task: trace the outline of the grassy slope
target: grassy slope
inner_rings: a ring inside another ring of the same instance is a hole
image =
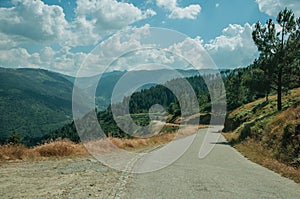
[[[297,182],[300,182],[300,88],[298,88],[293,90],[288,94],[283,97],[283,111],[278,112],[276,109],[276,95],[270,97],[268,102],[263,99],[258,100],[240,107],[233,111],[229,114],[225,125],[224,134],[227,139],[241,152],[250,159],[283,175],[291,178]]]

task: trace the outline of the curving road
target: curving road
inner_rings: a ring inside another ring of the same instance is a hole
[[[207,157],[203,159],[198,158],[199,149],[204,138],[205,133],[207,129],[200,130],[194,142],[184,155],[171,165],[158,171],[144,174],[134,174],[127,180],[126,189],[123,191],[122,198],[173,198],[228,198],[267,198],[300,199],[300,185],[269,170],[248,160],[226,143],[225,139],[221,136],[215,147]],[[177,141],[179,146],[182,141],[182,139]]]

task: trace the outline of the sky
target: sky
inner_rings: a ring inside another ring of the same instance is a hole
[[[192,50],[199,44],[219,69],[249,66],[258,55],[257,49],[252,40],[251,34],[257,21],[264,23],[270,18],[275,20],[278,12],[286,7],[293,10],[297,18],[300,16],[300,0],[294,0],[156,0],[73,0],[0,0],[0,67],[19,68],[27,67],[32,68],[42,68],[71,75],[75,75],[83,65],[90,69],[94,66],[105,68],[114,59],[131,50],[137,51],[127,56],[123,56],[114,62],[113,70],[129,70],[134,65],[145,63],[149,68],[149,63],[167,64],[178,67],[183,63],[177,56],[197,57],[201,50]],[[206,68],[210,64],[201,60],[201,67]],[[140,49],[156,48],[150,51]],[[156,28],[163,28],[159,32]],[[162,45],[164,41],[169,44]]]

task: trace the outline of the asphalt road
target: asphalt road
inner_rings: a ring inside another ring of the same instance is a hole
[[[282,198],[286,199],[295,198],[300,199],[300,185],[269,170],[248,160],[226,143],[224,137],[221,136],[219,140],[211,152],[203,159],[198,158],[199,149],[204,138],[205,133],[208,129],[204,129],[199,131],[194,142],[188,150],[175,162],[166,168],[153,172],[141,174],[134,174],[126,180],[123,191],[122,198],[156,198],[206,198],[259,198]],[[180,146],[185,139],[181,139],[175,142]]]

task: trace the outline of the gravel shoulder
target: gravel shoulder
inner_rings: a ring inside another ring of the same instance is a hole
[[[25,162],[3,163],[0,167],[0,188],[1,198],[80,198],[109,198],[111,195],[115,186],[119,180],[120,173],[105,166],[91,157],[74,157],[72,158],[63,158],[50,160],[31,162]]]

